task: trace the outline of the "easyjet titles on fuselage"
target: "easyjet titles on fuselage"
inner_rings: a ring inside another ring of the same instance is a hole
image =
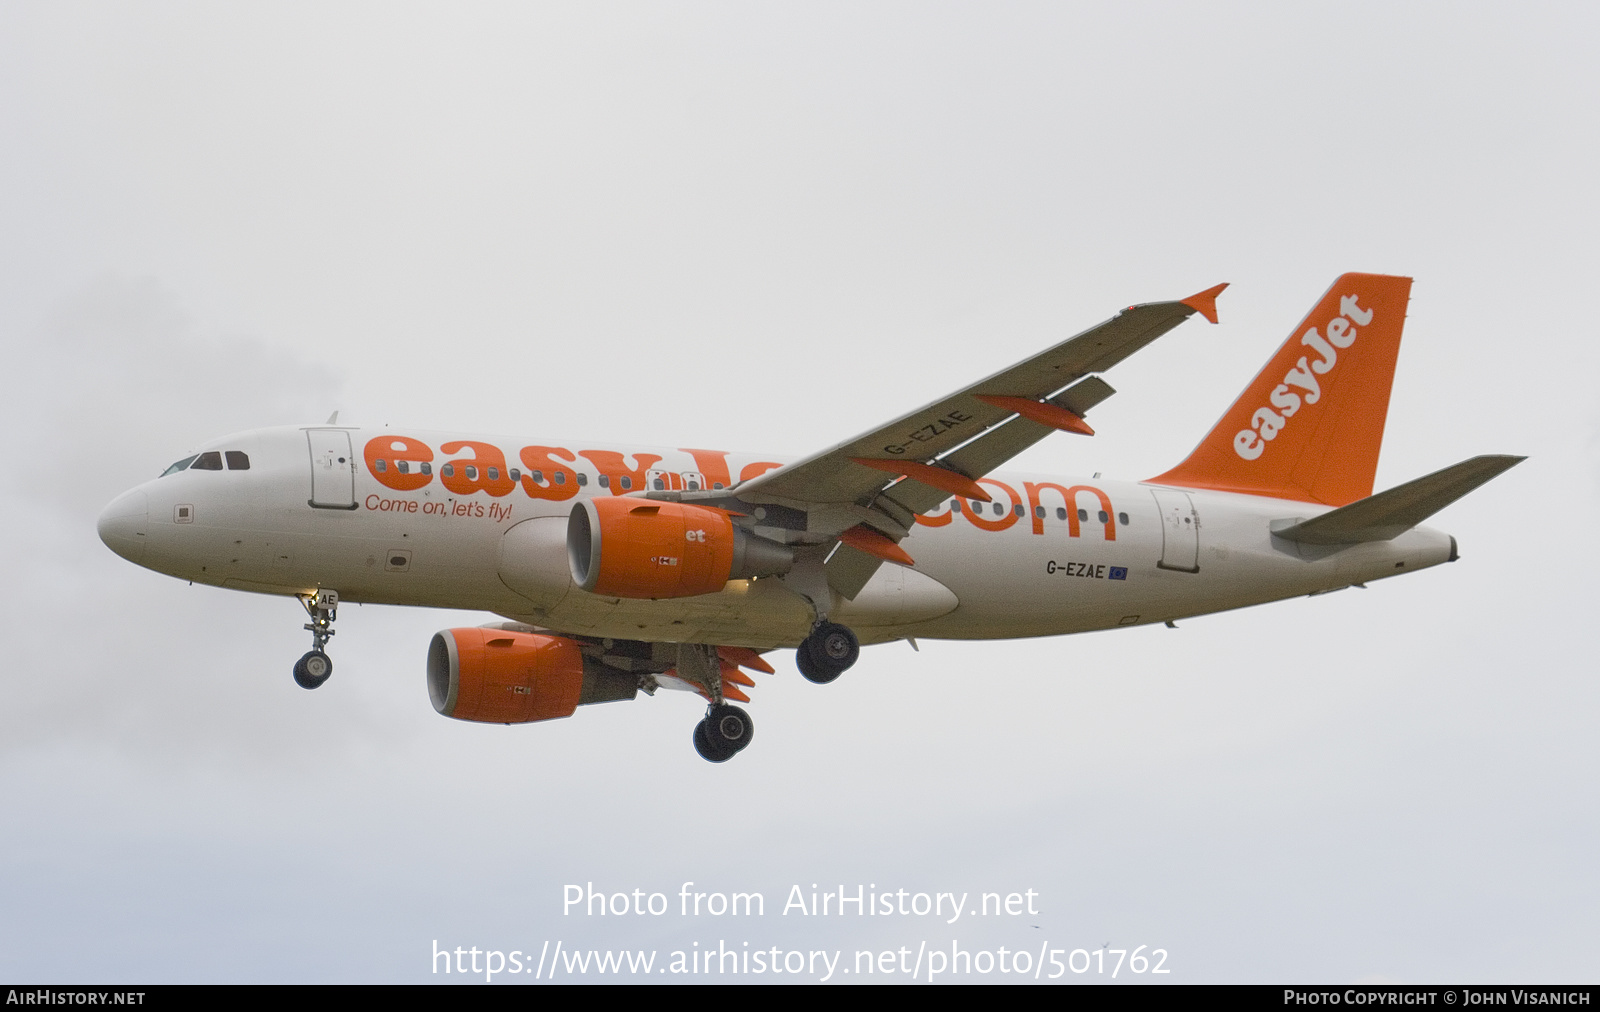
[[[519,489],[531,499],[551,501],[572,500],[589,486],[588,474],[571,467],[581,455],[599,472],[598,487],[611,495],[654,490],[721,490],[732,485],[727,451],[682,448],[694,460],[694,471],[680,472],[657,467],[665,459],[658,453],[589,449],[574,451],[561,447],[534,445],[521,447],[513,456],[522,466],[507,466],[507,453],[491,442],[456,439],[439,444],[444,455],[470,451],[472,455],[436,462],[435,452],[426,441],[412,436],[387,434],[367,440],[362,454],[369,473],[382,485],[399,492],[419,491],[437,479],[446,490],[460,497],[481,493],[502,498]],[[989,504],[952,499],[953,509],[913,517],[919,526],[944,527],[959,513],[979,531],[1005,531],[1028,515],[1033,535],[1045,534],[1045,518],[1053,507],[1045,501],[1047,491],[1060,501],[1053,508],[1058,519],[1067,521],[1069,537],[1080,537],[1085,522],[1103,528],[1105,540],[1115,541],[1119,522],[1127,524],[1127,513],[1117,514],[1107,493],[1094,485],[1023,481],[1021,492],[1009,482],[987,477],[977,481],[1004,495]],[[364,509],[377,512],[432,512],[431,505],[372,494],[363,499]],[[459,504],[450,509],[439,508],[437,513],[506,519],[507,510]],[[759,461],[743,466],[738,481],[745,481],[783,465],[774,461]],[[1079,505],[1080,494],[1091,496],[1092,510]]]

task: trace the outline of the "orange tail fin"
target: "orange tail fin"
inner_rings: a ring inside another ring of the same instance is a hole
[[[1170,471],[1151,479],[1152,483],[1244,493],[1340,506],[1371,496],[1411,283],[1411,278],[1353,273],[1341,276],[1191,455]]]

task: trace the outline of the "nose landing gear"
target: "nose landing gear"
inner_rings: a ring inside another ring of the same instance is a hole
[[[334,634],[333,623],[336,619],[338,600],[337,592],[332,590],[318,590],[315,594],[301,595],[300,600],[312,620],[303,627],[313,634],[313,648],[299,659],[293,667],[294,681],[304,689],[315,689],[325,683],[332,674],[333,663],[323,649]]]

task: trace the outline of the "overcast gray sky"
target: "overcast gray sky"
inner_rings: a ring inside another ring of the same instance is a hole
[[[39,4],[0,0],[0,312],[13,466],[0,473],[7,663],[0,733],[0,975],[36,981],[430,981],[430,946],[777,947],[1165,948],[1172,981],[1590,981],[1600,975],[1594,541],[1588,534],[1600,451],[1591,296],[1596,276],[1596,11],[1565,4]],[[834,686],[806,684],[785,654],[754,691],[755,745],[720,768],[692,753],[696,700],[673,693],[516,729],[449,722],[431,711],[422,678],[428,637],[483,614],[346,608],[328,686],[300,691],[288,670],[307,644],[296,602],[190,586],[123,563],[94,537],[98,509],[199,442],[242,428],[325,419],[513,434],[805,454],[1002,367],[1136,302],[1180,298],[1224,280],[1220,328],[1192,322],[1117,370],[1093,440],[1047,439],[1018,467],[1143,478],[1180,460],[1337,274],[1354,269],[1416,277],[1378,481],[1383,488],[1481,452],[1532,458],[1436,518],[1462,544],[1462,562],[1358,590],[1153,628],[1039,641],[875,646]],[[815,921],[777,914],[791,885],[1038,892],[1039,916],[946,925],[912,918]],[[563,918],[562,886],[592,881],[608,891],[760,890],[766,918]]]

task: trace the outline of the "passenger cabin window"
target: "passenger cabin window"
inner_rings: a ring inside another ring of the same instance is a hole
[[[405,460],[399,460],[397,463],[397,469],[399,473],[404,474],[409,473],[409,462]]]
[[[1013,508],[1013,512],[1017,517],[1021,517],[1025,515],[1025,508],[1020,504],[1016,504]]]
[[[427,462],[421,462],[420,467],[421,473],[425,475],[432,475],[432,470],[431,463]]]
[[[1129,522],[1129,518],[1127,512],[1119,512],[1118,516],[1119,522],[1122,526],[1127,526]]]
[[[620,487],[625,491],[631,490],[632,485],[631,476],[623,475],[620,479]]]
[[[450,463],[445,463],[441,469],[441,475],[445,477],[454,477],[454,472],[453,465]]]
[[[1040,519],[1046,518],[1046,508],[1041,505],[1035,507],[1035,516]]]
[[[1056,516],[1058,520],[1066,520],[1068,516],[1067,510],[1059,506],[1056,510]]]
[[[598,479],[600,487],[605,488],[609,488],[609,476],[601,474]]]
[[[541,470],[535,470],[529,473],[534,483],[541,484],[544,482],[544,477]]]
[[[250,462],[247,454],[241,451],[226,451],[225,456],[226,463],[229,470],[248,470],[250,467]]]
[[[1005,511],[1004,505],[998,502],[994,502],[992,505],[992,511],[995,516],[1000,516],[1004,515]]]
[[[520,470],[517,468],[511,468],[508,473],[508,476],[512,482],[516,482],[520,481]]]
[[[169,466],[160,476],[164,477],[184,470],[196,459],[197,455],[191,455],[180,460]]]
[[[190,469],[219,471],[223,469],[222,454],[218,451],[208,451],[197,456]]]
[[[465,477],[469,480],[476,481],[478,477],[477,468],[473,465],[467,465],[465,468]]]
[[[1087,510],[1081,508],[1077,510],[1079,522],[1086,522],[1088,518]]]
[[[377,458],[374,463],[375,467],[374,469],[379,473],[385,473],[387,469],[387,462],[382,458]]]
[[[567,480],[566,473],[562,471],[559,471],[554,474],[554,483],[558,485],[565,485]]]
[[[1102,510],[1098,512],[1097,516],[1099,522],[1103,524],[1109,522],[1109,516],[1107,512]]]
[[[491,466],[487,468],[487,472],[488,480],[492,482],[499,480],[498,468]]]
[[[586,486],[588,483],[588,476],[584,473],[578,473],[576,477],[578,486]]]

